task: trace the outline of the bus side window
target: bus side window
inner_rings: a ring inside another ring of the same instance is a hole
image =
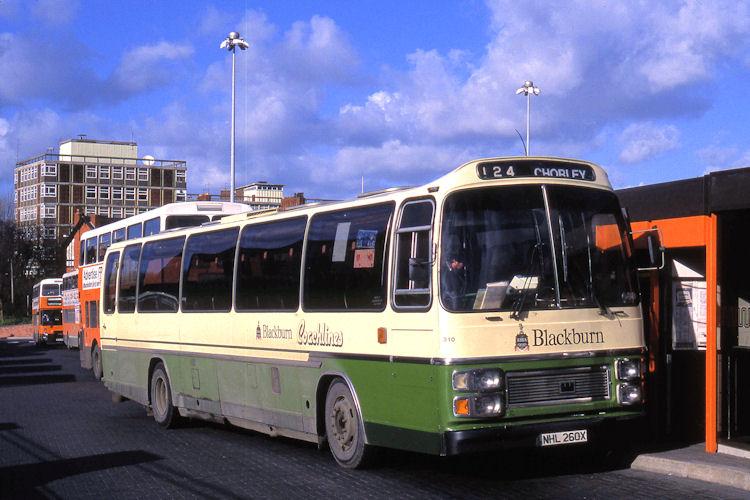
[[[142,225],[139,223],[137,223],[132,225],[128,226],[127,231],[127,238],[128,240],[138,238],[142,236]]]
[[[121,229],[116,229],[112,234],[112,243],[116,243],[125,240],[125,228],[119,228]]]
[[[182,296],[181,300],[183,311],[230,311],[232,302],[232,290],[235,254],[239,230],[236,228],[193,235],[188,238],[183,259]]]
[[[85,264],[92,264],[96,262],[97,252],[97,237],[93,237],[86,239],[85,258]]]
[[[112,252],[107,258],[105,265],[104,280],[104,300],[103,309],[106,314],[110,314],[114,312],[115,308],[116,286],[116,276],[120,252]]]
[[[110,246],[111,242],[111,233],[106,233],[99,236],[98,252],[97,261],[98,262],[104,261],[104,256],[108,247]]]
[[[385,308],[387,295],[386,286],[387,236],[389,224],[393,213],[394,203],[383,204],[316,214],[311,220],[306,251],[303,293],[303,306],[305,310],[372,310],[381,311]]]
[[[297,311],[299,304],[299,295],[301,255],[306,223],[306,218],[296,218],[267,224],[258,224],[248,225],[243,228],[240,244],[235,299],[236,310],[278,310]]]
[[[123,253],[122,263],[119,270],[119,280],[117,305],[119,313],[131,313],[135,311],[136,295],[136,290],[138,279],[138,268],[141,246],[140,244],[136,244],[127,246]]]
[[[138,312],[176,312],[178,308],[181,262],[185,237],[181,237],[152,241],[144,244],[139,269],[137,307]]]
[[[154,234],[158,234],[160,231],[160,217],[155,217],[144,222],[143,227],[143,236],[149,236]]]
[[[401,309],[420,309],[429,308],[431,302],[432,246],[432,226],[434,214],[434,202],[431,200],[407,201],[402,208],[399,225],[396,234],[395,273],[393,299],[394,307]]]

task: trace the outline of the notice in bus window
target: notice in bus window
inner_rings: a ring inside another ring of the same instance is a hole
[[[374,249],[376,241],[377,235],[378,230],[369,230],[361,229],[357,231],[356,248],[359,249]]]
[[[352,222],[342,222],[337,224],[334,246],[332,254],[332,262],[344,262],[346,258],[346,254],[349,230]]]
[[[366,248],[364,249],[359,249],[355,250],[354,255],[354,262],[353,266],[355,269],[360,268],[374,268],[375,264],[375,248]]]

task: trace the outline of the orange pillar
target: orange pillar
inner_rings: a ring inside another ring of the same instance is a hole
[[[706,387],[705,414],[705,442],[706,452],[713,453],[717,452],[717,344],[717,245],[717,214],[711,214],[707,219],[705,228],[706,234],[706,286],[707,300],[705,370]]]

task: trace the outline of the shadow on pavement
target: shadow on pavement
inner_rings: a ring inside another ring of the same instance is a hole
[[[41,365],[24,365],[4,366],[0,365],[0,375],[24,373],[31,373],[48,372],[59,371],[62,369],[62,365],[45,364]]]
[[[0,431],[15,430],[19,429],[21,427],[16,424],[17,423],[11,422],[0,422]]]
[[[0,468],[0,485],[2,485],[2,497],[21,497],[25,498],[44,497],[39,492],[33,490],[38,487],[54,481],[76,475],[118,467],[129,466],[160,460],[160,456],[140,450],[136,450],[93,455],[75,458],[52,460],[39,463],[17,465]]]
[[[11,386],[36,385],[47,384],[76,382],[76,377],[71,374],[60,374],[58,375],[43,375],[11,376],[4,376],[0,377],[0,387]]]
[[[28,364],[43,364],[52,362],[52,358],[33,358],[31,359],[0,359],[0,367],[9,366],[23,365]]]

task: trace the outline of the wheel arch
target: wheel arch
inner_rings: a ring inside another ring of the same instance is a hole
[[[340,378],[347,386],[353,397],[355,406],[362,421],[362,428],[365,444],[369,444],[365,423],[364,415],[360,403],[359,398],[353,383],[347,375],[338,371],[326,371],[319,377],[316,393],[316,428],[318,436],[322,437],[326,435],[325,426],[325,401],[329,388],[333,382]]]
[[[153,372],[158,364],[162,364],[169,380],[170,386],[170,392],[172,396],[172,404],[176,406],[176,398],[174,389],[172,386],[174,380],[167,365],[167,364],[161,356],[153,356],[149,361],[149,366],[148,370],[147,379],[148,404],[151,405],[151,389]]]

